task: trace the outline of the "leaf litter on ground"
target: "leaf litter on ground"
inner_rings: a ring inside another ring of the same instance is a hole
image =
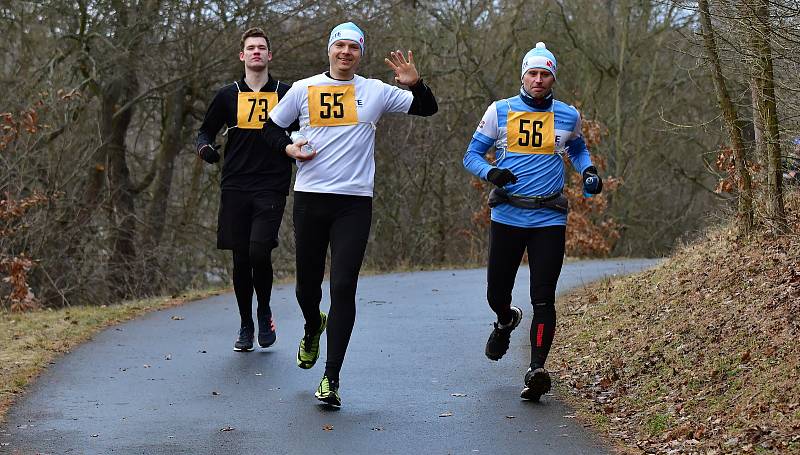
[[[559,298],[557,305],[560,317],[551,360],[558,386],[566,389],[566,398],[577,411],[579,420],[593,424],[626,452],[667,454],[690,453],[800,453],[800,329],[800,195],[795,195],[788,206],[791,234],[756,234],[747,239],[737,238],[728,226],[711,229],[702,239],[683,247],[654,269],[631,276],[604,281]]]

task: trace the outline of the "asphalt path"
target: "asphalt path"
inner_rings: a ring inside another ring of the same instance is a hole
[[[324,370],[325,341],[323,336],[321,359],[311,371],[297,368],[295,358],[303,322],[290,285],[277,286],[272,293],[278,340],[272,348],[245,353],[231,351],[239,319],[232,293],[153,313],[104,331],[51,365],[10,411],[6,424],[0,427],[0,453],[161,454],[252,453],[281,454],[609,454],[609,449],[574,419],[573,412],[550,393],[539,403],[524,402],[518,397],[529,358],[528,330],[530,322],[527,267],[520,267],[513,299],[524,311],[523,325],[514,332],[510,352],[498,362],[488,361],[483,352],[494,316],[485,301],[485,269],[405,273],[360,278],[356,324],[341,374],[342,409],[323,406],[312,396]],[[559,283],[559,292],[611,275],[631,273],[656,264],[653,260],[575,261],[564,266]],[[327,309],[329,302],[326,288],[322,306]]]

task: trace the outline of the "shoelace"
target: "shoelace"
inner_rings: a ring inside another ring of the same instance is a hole
[[[326,394],[334,392],[338,388],[338,384],[330,380],[326,375],[321,382],[320,386],[320,390],[321,394]]]
[[[313,342],[313,335],[309,335],[305,334],[303,340],[303,345],[304,351],[308,351],[310,349]]]
[[[329,379],[325,378],[321,382],[320,386],[320,390],[322,394],[325,394],[330,392],[331,390],[330,383]]]

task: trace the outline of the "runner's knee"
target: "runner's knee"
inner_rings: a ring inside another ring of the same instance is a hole
[[[357,283],[355,280],[345,279],[331,280],[331,300],[337,302],[353,302],[354,305]]]
[[[239,270],[243,271],[249,269],[250,265],[250,255],[247,249],[241,248],[243,249],[233,249],[233,260],[234,270]]]
[[[269,267],[271,260],[271,250],[275,247],[270,247],[271,243],[266,244],[261,242],[250,242],[249,253],[249,258],[253,268],[260,268]]]

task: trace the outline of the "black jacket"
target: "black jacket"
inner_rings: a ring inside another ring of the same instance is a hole
[[[213,144],[216,136],[224,126],[227,130],[227,141],[223,152],[224,159],[221,184],[222,190],[249,191],[273,191],[288,195],[291,176],[291,160],[283,153],[276,153],[269,148],[260,129],[246,129],[237,127],[237,113],[239,92],[254,92],[242,79],[237,82],[222,87],[217,93],[209,106],[197,137],[197,150],[207,144]],[[270,74],[267,84],[262,88],[261,92],[277,92],[279,100],[289,89],[290,85],[274,80]],[[297,124],[293,124],[286,131],[298,130]]]

